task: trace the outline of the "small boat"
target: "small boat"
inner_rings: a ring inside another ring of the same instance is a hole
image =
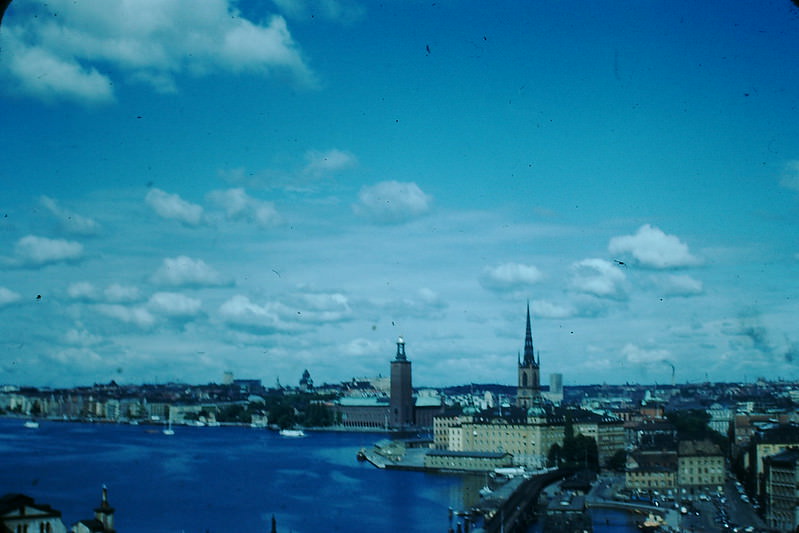
[[[162,430],[163,434],[166,435],[173,435],[176,433],[175,432],[172,428],[171,418],[168,423],[168,426]]]
[[[279,430],[279,434],[284,437],[290,437],[294,438],[301,437],[305,437],[305,434],[303,430],[287,429]]]
[[[29,420],[24,423],[24,427],[30,429],[35,429],[39,428],[39,424],[37,421],[33,420]]]

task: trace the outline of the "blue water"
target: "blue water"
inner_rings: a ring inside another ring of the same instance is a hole
[[[274,513],[279,532],[345,531],[350,532],[447,532],[449,507],[464,509],[462,477],[398,471],[382,471],[355,459],[357,450],[383,437],[375,434],[332,433],[309,433],[306,438],[290,439],[265,430],[240,427],[197,428],[177,427],[173,436],[166,436],[152,426],[139,426],[43,422],[38,430],[25,429],[21,420],[0,418],[0,494],[22,492],[61,511],[68,527],[80,519],[93,517],[93,508],[99,504],[102,484],[108,485],[110,503],[115,509],[116,529],[121,532],[180,533],[268,532]]]
[[[25,429],[21,419],[0,419],[0,494],[22,492],[61,511],[67,528],[82,518],[93,518],[93,510],[99,503],[103,484],[108,486],[110,504],[116,509],[115,522],[119,533],[186,533],[269,532],[273,513],[280,533],[338,532],[363,533],[445,533],[449,526],[448,509],[469,509],[483,481],[481,477],[430,474],[417,472],[382,471],[355,459],[357,450],[385,437],[381,434],[309,432],[307,438],[287,439],[269,431],[242,427],[195,428],[176,427],[174,436],[163,435],[158,427],[42,421],[39,430]],[[633,531],[623,513],[595,518],[595,533]]]

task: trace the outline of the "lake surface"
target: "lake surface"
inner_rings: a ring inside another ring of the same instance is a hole
[[[287,438],[270,431],[245,427],[192,428],[176,427],[174,436],[163,435],[157,426],[41,422],[39,429],[25,429],[20,419],[0,419],[0,494],[22,492],[61,511],[67,528],[82,518],[93,518],[93,509],[99,504],[103,483],[109,488],[109,502],[115,509],[116,529],[121,533],[185,533],[269,532],[274,514],[279,532],[305,533],[328,531],[376,533],[402,531],[406,533],[446,533],[449,526],[448,509],[467,509],[482,483],[481,477],[380,470],[354,459],[358,449],[384,438],[385,434],[309,432],[305,438]]]
[[[273,513],[280,532],[317,532],[321,530],[377,533],[401,530],[408,532],[447,532],[449,507],[463,509],[464,477],[395,471],[381,471],[354,458],[359,447],[371,445],[385,435],[357,433],[310,433],[304,438],[287,438],[270,431],[245,427],[175,428],[175,435],[165,436],[156,426],[70,423],[42,421],[39,430],[25,429],[21,419],[0,419],[0,493],[21,492],[61,511],[67,527],[80,519],[93,517],[93,508],[99,504],[102,485],[108,485],[110,503],[115,509],[116,528],[121,532],[269,532]]]

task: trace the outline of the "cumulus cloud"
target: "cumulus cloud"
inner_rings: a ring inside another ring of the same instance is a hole
[[[24,32],[10,24],[3,24],[6,35],[5,45],[8,51],[8,60],[5,64],[5,70],[16,84],[16,90],[45,101],[49,101],[61,98],[86,103],[106,103],[114,100],[111,81],[108,76],[101,73],[95,68],[82,65],[72,57],[65,57],[54,49],[27,36],[31,32]]]
[[[65,262],[75,262],[82,258],[84,251],[83,247],[80,243],[59,239],[51,239],[32,235],[28,235],[18,240],[14,249],[14,254],[10,261],[11,265],[22,267],[39,267],[51,264]]]
[[[134,325],[142,329],[150,329],[155,323],[155,317],[146,309],[142,307],[128,307],[117,304],[99,304],[95,307],[100,313],[124,323]]]
[[[480,284],[485,288],[490,290],[499,292],[516,291],[537,283],[543,278],[543,273],[535,266],[510,262],[492,267],[486,267],[483,271],[479,279]]]
[[[799,160],[791,160],[786,163],[784,169],[780,182],[783,187],[790,189],[796,192],[799,192]]]
[[[699,264],[699,260],[690,253],[688,246],[673,235],[668,235],[656,227],[647,224],[640,227],[635,235],[629,235],[613,237],[609,243],[608,249],[611,254],[629,254],[639,264],[646,267],[661,269],[676,268],[691,266]]]
[[[383,344],[365,339],[361,338],[357,338],[348,342],[341,347],[341,352],[345,355],[356,357],[367,356],[373,356],[382,352],[384,348]]]
[[[352,312],[347,298],[344,294],[338,293],[313,293],[303,294],[301,298],[301,305],[302,309],[298,309],[298,315],[304,319],[319,323],[326,322],[337,322],[351,318]]]
[[[304,175],[316,178],[323,177],[327,175],[344,169],[353,167],[357,164],[357,160],[354,155],[348,152],[336,149],[331,149],[326,151],[319,151],[313,150],[306,152],[305,156],[306,160],[306,164],[302,172]]]
[[[96,235],[99,231],[99,224],[92,219],[83,216],[63,208],[53,199],[43,195],[40,199],[40,204],[55,216],[63,230],[69,233],[87,236]]]
[[[646,349],[630,343],[628,343],[623,347],[621,352],[626,361],[635,364],[645,364],[659,362],[667,362],[670,355],[669,351],[665,349]]]
[[[140,293],[138,288],[133,286],[128,286],[114,283],[110,285],[104,290],[104,294],[106,301],[114,303],[119,303],[136,301],[140,299]]]
[[[596,258],[588,258],[575,263],[571,266],[571,287],[580,292],[603,298],[622,299],[626,297],[625,286],[626,276],[618,266],[605,260]]]
[[[354,212],[375,222],[389,224],[402,223],[427,213],[431,209],[432,198],[421,190],[414,182],[383,181],[371,186],[364,186],[359,193],[359,202],[353,206]]]
[[[200,205],[193,204],[184,200],[177,194],[170,194],[156,188],[152,188],[147,194],[145,198],[146,203],[162,218],[177,220],[189,226],[197,226],[203,222],[203,209]]]
[[[80,329],[72,328],[65,333],[63,341],[67,344],[77,346],[89,346],[98,344],[103,341],[101,338],[84,329]]]
[[[239,327],[265,334],[274,333],[291,329],[290,325],[284,322],[281,318],[278,304],[270,302],[263,305],[256,304],[244,295],[235,295],[223,303],[219,308],[219,314],[222,321],[233,327]]]
[[[243,188],[234,188],[232,189],[211,191],[208,195],[209,200],[225,211],[226,217],[232,220],[242,220],[253,223],[262,227],[271,227],[280,223],[281,218],[273,203],[258,200],[248,195]]]
[[[669,275],[655,278],[655,283],[667,296],[695,296],[703,293],[704,291],[702,282],[688,275]]]
[[[556,319],[561,318],[567,318],[575,315],[576,311],[573,307],[566,305],[560,305],[544,300],[535,300],[530,303],[531,312],[535,317],[546,318],[552,318]]]
[[[12,304],[20,300],[21,299],[21,295],[5,287],[0,286],[0,307]]]
[[[151,296],[147,304],[147,308],[154,313],[176,318],[184,318],[196,316],[201,310],[202,303],[199,299],[191,298],[181,294],[172,292],[157,292]]]
[[[229,285],[230,281],[200,259],[195,259],[185,256],[179,256],[174,258],[165,258],[161,266],[153,275],[151,279],[154,283],[171,286],[220,286]]]
[[[81,282],[75,282],[70,284],[67,288],[67,295],[71,298],[77,300],[82,300],[91,301],[97,299],[98,295],[98,290],[89,282],[83,281]]]
[[[262,24],[256,24],[243,17],[231,0],[166,0],[142,4],[120,0],[105,0],[101,3],[53,0],[43,4],[30,6],[34,16],[23,20],[8,19],[3,23],[9,60],[4,67],[20,91],[44,99],[62,98],[85,102],[107,102],[113,100],[113,84],[123,80],[147,84],[159,92],[177,92],[176,76],[184,73],[199,77],[219,73],[248,73],[265,76],[276,74],[286,75],[298,86],[314,87],[316,80],[290,33],[284,17],[275,15]],[[330,14],[336,13],[331,2]]]

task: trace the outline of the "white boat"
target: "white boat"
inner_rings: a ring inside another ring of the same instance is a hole
[[[172,427],[171,418],[168,423],[168,426],[162,430],[163,434],[166,435],[174,435],[175,433]]]
[[[24,427],[30,429],[35,429],[39,428],[39,424],[37,421],[33,420],[29,420],[24,423]]]
[[[300,437],[304,437],[305,435],[304,431],[302,430],[288,429],[284,429],[279,431],[279,435],[286,437],[291,437],[295,438]]]

